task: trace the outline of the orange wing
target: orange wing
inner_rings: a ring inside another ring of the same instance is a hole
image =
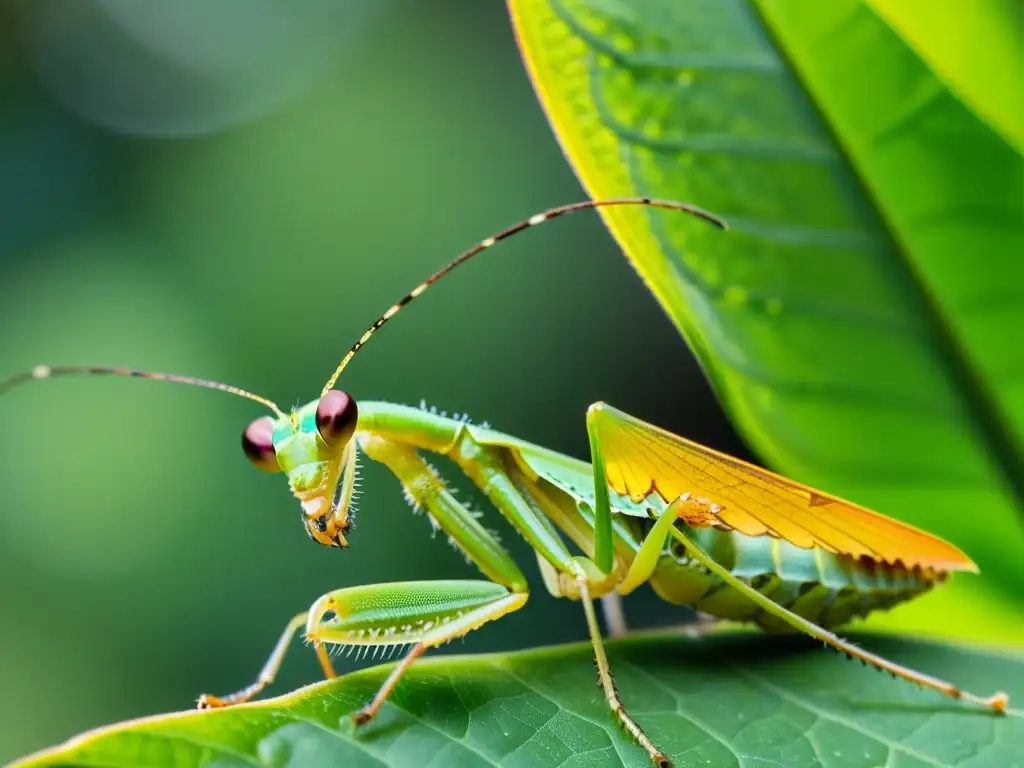
[[[874,560],[945,571],[978,571],[977,566],[958,548],[917,528],[816,490],[672,434],[604,404],[596,404],[590,414],[591,429],[595,429],[604,460],[607,482],[616,492],[638,503],[655,491],[667,504],[688,493],[693,503],[692,515],[685,504],[680,514],[691,526],[733,529],[748,536],[774,535],[802,548],[818,547],[855,558],[866,556]]]

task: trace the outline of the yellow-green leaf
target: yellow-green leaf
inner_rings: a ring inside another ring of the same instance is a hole
[[[607,209],[602,214],[629,257],[698,357],[724,407],[763,460],[790,476],[929,529],[963,547],[983,568],[979,585],[1000,583],[1011,601],[1024,594],[1024,571],[1018,565],[1024,537],[1024,343],[1024,176],[1019,105],[998,106],[1008,78],[1018,92],[1024,73],[992,70],[1021,64],[1021,37],[1012,26],[993,36],[979,33],[1003,22],[1020,24],[1020,14],[994,2],[964,4],[924,25],[883,0],[837,0],[827,3],[756,0],[509,0],[526,66],[565,152],[592,198],[635,194],[691,201],[726,217],[733,229],[725,234],[662,211]],[[647,360],[643,370],[656,375],[657,360]]]

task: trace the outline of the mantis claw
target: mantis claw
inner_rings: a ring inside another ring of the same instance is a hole
[[[372,719],[374,713],[370,711],[370,707],[364,707],[351,716],[352,721],[355,727],[358,727],[364,725]]]
[[[987,698],[981,699],[977,702],[999,714],[1005,714],[1009,703],[1009,696],[1004,692],[1000,691]]]
[[[203,693],[196,699],[196,708],[199,710],[205,710],[223,708],[230,705],[230,702],[210,694]]]

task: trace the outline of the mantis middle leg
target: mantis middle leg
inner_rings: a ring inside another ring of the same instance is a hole
[[[601,569],[590,557],[572,556],[550,522],[539,512],[545,505],[523,493],[529,486],[517,482],[510,476],[500,451],[477,443],[468,433],[464,433],[450,455],[496,507],[534,547],[549,590],[556,595],[579,600],[583,607],[598,672],[598,680],[613,715],[623,728],[648,754],[656,765],[666,767],[671,765],[669,759],[656,747],[636,721],[626,711],[614,683],[593,603],[593,597],[611,593],[620,577],[613,569],[612,527],[609,509],[606,522],[595,519],[595,530],[604,525],[606,541],[598,540],[599,534],[595,533],[595,551],[607,547],[607,569]],[[656,525],[658,532],[652,531],[655,543],[647,546],[660,552],[664,545],[666,530]],[[598,594],[592,596],[592,587],[598,589]]]

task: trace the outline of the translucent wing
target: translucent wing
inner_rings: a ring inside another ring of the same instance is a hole
[[[802,548],[819,547],[839,554],[944,571],[958,570],[977,571],[975,564],[956,547],[919,529],[793,481],[672,434],[601,403],[590,412],[591,428],[596,430],[605,465],[606,479],[613,490],[638,502],[656,492],[667,504],[688,493],[693,504],[689,513],[685,506],[681,514],[691,526],[730,528],[749,536],[773,535]]]

